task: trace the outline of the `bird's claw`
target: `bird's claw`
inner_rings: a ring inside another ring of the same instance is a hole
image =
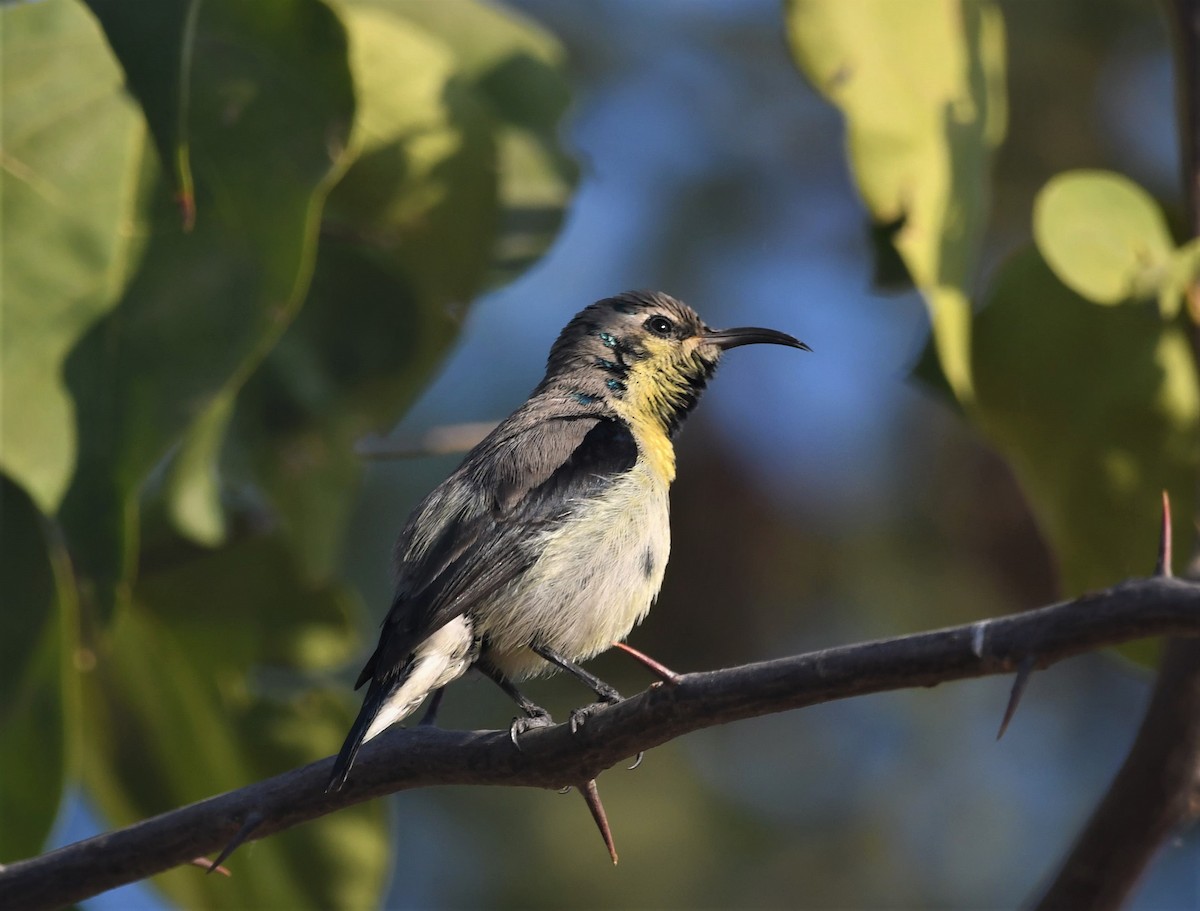
[[[569,722],[571,732],[576,733],[595,712],[607,706],[614,705],[622,701],[622,697],[614,690],[611,695],[606,694],[601,696],[601,701],[593,704],[572,710]]]
[[[590,707],[573,709],[570,714],[569,725],[572,734],[574,734],[582,727],[590,713]]]
[[[549,714],[543,711],[539,714],[532,714],[528,716],[514,718],[510,726],[510,740],[518,750],[522,749],[518,740],[519,736],[533,729],[552,726],[554,722]]]
[[[625,700],[624,697],[614,688],[609,687],[597,693],[600,703],[607,705],[615,705]]]

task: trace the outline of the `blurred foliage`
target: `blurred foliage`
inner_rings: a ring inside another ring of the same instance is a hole
[[[1161,287],[1170,291],[1162,277],[1171,260],[1173,244],[1163,214],[1151,196],[1133,182],[1113,173],[1072,171],[1051,178],[1037,198],[1033,215],[1033,232],[1037,247],[1060,281],[1087,300],[1104,305],[1138,300]],[[1173,315],[1178,307],[1169,307],[1166,315]]]
[[[1177,249],[1161,210],[1149,194],[1119,174],[1077,170],[1053,177],[1038,196],[1032,220],[1036,249],[1015,256],[993,276],[983,311],[975,316],[969,301],[985,219],[990,155],[1003,136],[1005,108],[1003,30],[997,6],[984,2],[840,3],[835,0],[795,0],[787,5],[788,33],[798,64],[812,82],[847,118],[850,166],[873,221],[891,226],[882,239],[894,246],[931,312],[932,345],[918,372],[944,383],[970,420],[1012,463],[1056,557],[1063,593],[1071,595],[1149,571],[1160,512],[1159,491],[1171,492],[1178,552],[1190,554],[1195,535],[1196,476],[1200,466],[1200,384],[1184,306],[1185,289],[1200,279],[1195,241]]]
[[[981,426],[1007,455],[1035,509],[1059,565],[1062,588],[1077,593],[1152,571],[1161,508],[1160,491],[1172,491],[1176,540],[1181,554],[1189,554],[1194,526],[1191,491],[1195,486],[1200,395],[1186,331],[1179,320],[1164,322],[1154,305],[1107,308],[1080,296],[1058,281],[1038,251],[1030,249],[1016,255],[998,274],[986,306],[976,321],[975,348]]]
[[[1170,491],[1178,553],[1190,554],[1195,540],[1196,476],[1200,461],[1200,387],[1188,320],[1179,304],[1185,291],[1180,276],[1188,261],[1187,249],[1175,250],[1160,209],[1146,193],[1126,179],[1106,172],[1068,172],[1052,179],[1035,202],[1033,225],[1036,248],[1020,252],[995,275],[987,305],[976,322],[975,346],[979,360],[980,424],[1008,456],[1024,485],[1060,565],[1063,589],[1072,594],[1148,572],[1161,511],[1159,492]],[[1197,282],[1195,271],[1185,281]]]
[[[18,858],[38,853],[50,830],[67,777],[67,724],[70,681],[62,666],[71,659],[66,633],[74,619],[70,597],[65,591],[56,611],[57,583],[46,521],[28,494],[5,477],[0,478],[0,586],[7,608],[0,612],[0,691],[5,697],[0,713],[0,817],[7,822],[0,829],[0,849],[5,857]]]
[[[344,693],[334,697],[328,678],[357,656],[360,607],[339,566],[359,473],[351,444],[363,432],[393,423],[421,389],[455,336],[465,307],[492,283],[510,279],[539,257],[556,232],[577,172],[556,141],[568,94],[557,43],[532,25],[478,2],[457,3],[453,21],[418,2],[171,0],[149,8],[106,0],[50,0],[3,8],[3,403],[3,624],[0,806],[6,819],[0,849],[4,861],[40,850],[67,787],[77,784],[110,824],[121,825],[285,770],[335,751],[351,719]],[[184,907],[367,906],[377,898],[389,865],[382,805],[357,807],[252,848],[254,861],[228,881],[180,869],[157,884]]]
[[[885,0],[840,3],[835,0],[790,0],[786,5],[787,34],[798,65],[816,89],[846,114],[848,154],[863,200],[883,236],[878,241],[895,249],[929,308],[935,347],[949,385],[964,404],[973,398],[970,356],[970,284],[986,222],[990,157],[1005,135],[1006,120],[1004,25],[998,7],[990,2],[947,3],[929,0],[899,4]]]
[[[364,515],[353,440],[394,422],[424,387],[478,293],[530,266],[555,236],[577,171],[556,140],[569,97],[559,45],[523,18],[483,3],[386,0],[167,0],[150,6],[107,0],[45,0],[1,9],[3,334],[0,338],[0,592],[0,861],[39,851],[70,788],[117,826],[329,754],[350,723],[349,687],[330,683],[361,652],[364,618],[348,565],[395,530],[395,516]],[[784,23],[796,62],[846,119],[849,160],[872,223],[879,278],[919,289],[933,325],[928,370],[1007,460],[1032,505],[1068,593],[1150,568],[1160,488],[1172,490],[1179,552],[1192,540],[1199,404],[1183,290],[1196,279],[1200,246],[1171,237],[1175,214],[1123,176],[1097,171],[1097,131],[1074,116],[1101,69],[1107,43],[1148,15],[1135,3],[1028,4],[791,0]],[[606,795],[623,860],[615,879],[576,799],[500,791],[450,793],[427,829],[416,820],[423,795],[408,796],[400,851],[391,851],[379,801],[243,848],[231,880],[181,868],[155,881],[181,907],[374,906],[393,863],[406,903],[420,903],[419,876],[451,878],[428,903],[555,907],[569,893],[622,904],[780,904],[803,882],[808,903],[951,904],[1026,888],[982,854],[944,826],[906,838],[957,775],[931,731],[954,716],[950,691],[917,694],[902,720],[850,724],[859,704],[669,745],[636,776],[607,778]],[[970,472],[948,470],[937,438],[895,455],[935,465],[908,514],[880,503],[840,521],[855,535],[807,526],[740,474],[735,459],[704,436],[680,453],[674,569],[640,638],[649,651],[683,670],[795,651],[797,601],[830,642],[988,615],[1045,597],[1051,570],[1000,460],[973,451]],[[653,231],[754,250],[777,198],[769,186],[754,209],[746,181],[768,179],[754,159],[699,180],[696,206],[655,206]],[[731,16],[712,43],[758,61],[775,50],[781,22],[754,38]],[[481,686],[467,715],[452,690],[447,724],[509,717],[503,697]],[[620,17],[597,8],[580,42],[579,59],[602,59]],[[647,681],[617,657],[601,657],[596,670],[630,692]],[[1036,244],[988,262],[988,234],[1027,240]],[[961,795],[1000,804],[1001,782],[981,793],[964,763]],[[653,148],[659,123],[621,130],[622,142]],[[965,714],[990,746],[995,722],[973,705]],[[1067,725],[1060,749],[1076,769],[1081,731]],[[1036,853],[1041,832],[1010,830],[1007,839]],[[730,100],[716,91],[699,107],[728,116]],[[702,273],[695,256],[677,256],[681,274]],[[803,122],[798,155],[818,146]],[[870,604],[866,622],[841,608]],[[705,769],[706,748],[728,771]],[[784,792],[779,781],[822,784]]]

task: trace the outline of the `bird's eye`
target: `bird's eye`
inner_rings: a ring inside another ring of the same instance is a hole
[[[666,317],[661,315],[655,315],[648,318],[644,325],[652,333],[661,337],[668,337],[672,335],[675,328],[674,323]]]

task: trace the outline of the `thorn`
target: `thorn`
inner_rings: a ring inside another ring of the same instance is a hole
[[[185,234],[191,233],[195,226],[196,214],[195,197],[190,187],[179,191],[175,197],[175,202],[180,212],[182,229]]]
[[[1035,658],[1031,655],[1026,655],[1019,663],[1004,715],[996,737],[997,742],[1002,738],[1014,715],[1035,665]]]
[[[358,440],[354,446],[354,453],[362,459],[393,459],[425,457],[466,452],[483,439],[496,427],[497,421],[450,424],[437,426],[418,436],[401,438],[380,436],[371,434]]]
[[[645,751],[639,751],[636,756],[632,765],[627,769],[630,771],[636,770],[643,762],[645,755]]]
[[[1168,578],[1172,577],[1172,556],[1173,542],[1170,501],[1168,492],[1164,489],[1162,493],[1162,515],[1159,544],[1155,575]]]
[[[609,852],[613,865],[617,865],[618,857],[605,811],[599,795],[596,779],[593,778],[578,788],[585,800]]]
[[[211,873],[219,868],[222,863],[242,844],[246,841],[249,837],[264,821],[263,815],[256,810],[248,814],[239,830],[230,841],[222,850],[215,860],[209,865],[207,873]]]
[[[231,876],[231,872],[225,867],[209,861],[206,857],[198,857],[189,861],[190,865],[200,867],[205,869],[206,873],[217,872],[225,876]]]
[[[662,679],[667,685],[679,685],[683,676],[671,670],[661,663],[638,650],[622,642],[614,642],[613,646],[624,651]]]

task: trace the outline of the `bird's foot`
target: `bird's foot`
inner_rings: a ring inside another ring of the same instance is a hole
[[[624,697],[613,687],[600,681],[595,691],[601,704],[614,705],[624,701]]]
[[[520,750],[519,736],[537,728],[553,726],[554,721],[548,712],[540,709],[536,712],[531,712],[528,716],[514,718],[510,726],[510,739],[515,747]]]
[[[609,687],[607,692],[598,693],[600,700],[596,703],[572,710],[569,722],[572,733],[577,732],[595,712],[608,706],[617,704],[623,701],[623,697],[614,689]]]
[[[617,704],[624,700],[615,689],[608,687],[606,692],[601,694],[601,701],[590,705],[575,709],[571,713],[569,722],[570,728],[573,734],[577,732],[595,712],[607,706]],[[630,770],[638,769],[644,757],[644,752],[639,751]]]

